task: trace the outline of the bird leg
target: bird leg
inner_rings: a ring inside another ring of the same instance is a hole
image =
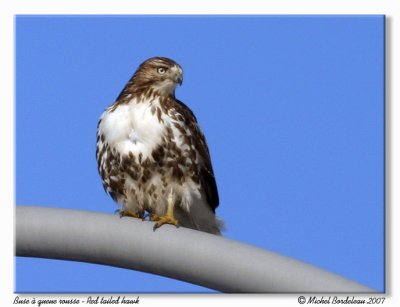
[[[174,214],[174,210],[175,200],[172,192],[172,190],[168,196],[168,204],[167,211],[165,215],[160,217],[154,214],[150,217],[152,221],[157,221],[153,228],[153,231],[165,224],[169,224],[174,225],[177,227],[179,227],[178,221],[175,219]]]
[[[138,213],[131,211],[127,209],[123,209],[125,210],[117,210],[117,211],[119,214],[121,218],[125,216],[134,217],[134,218],[138,218],[142,219],[144,215],[143,213]]]

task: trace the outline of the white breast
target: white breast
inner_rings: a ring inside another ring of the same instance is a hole
[[[165,123],[160,123],[156,115],[151,113],[151,106],[159,106],[159,101],[155,100],[146,102],[146,101],[138,103],[134,99],[128,103],[120,105],[111,112],[112,108],[107,109],[103,114],[99,129],[99,133],[104,135],[106,141],[111,148],[115,148],[121,155],[128,155],[131,151],[135,156],[141,153],[144,159],[150,156],[153,149],[160,143],[165,127]]]

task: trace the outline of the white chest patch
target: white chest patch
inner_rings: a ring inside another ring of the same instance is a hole
[[[132,130],[128,137],[129,137],[130,141],[135,144],[140,141],[138,133],[134,130]]]
[[[99,129],[100,134],[103,134],[110,148],[117,150],[122,155],[129,155],[130,152],[135,155],[142,154],[143,158],[150,156],[151,152],[160,142],[165,130],[168,118],[164,122],[160,122],[156,114],[152,113],[151,108],[159,107],[159,102],[156,98],[155,100],[137,103],[133,100],[127,104],[121,105],[111,111],[111,107],[103,113]]]

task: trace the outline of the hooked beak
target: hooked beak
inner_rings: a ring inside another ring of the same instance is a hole
[[[176,77],[175,82],[179,84],[180,85],[182,85],[183,81],[183,77],[180,75],[181,76],[177,76],[177,79]]]
[[[179,66],[175,66],[171,69],[172,71],[171,78],[174,83],[177,84],[182,85],[183,81],[183,74],[182,70]]]

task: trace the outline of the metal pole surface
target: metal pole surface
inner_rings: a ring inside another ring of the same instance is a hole
[[[184,228],[165,225],[153,232],[153,222],[101,213],[53,208],[29,206],[16,206],[16,256],[36,257],[88,262],[141,271],[169,277],[224,292],[235,293],[307,293],[311,292],[338,293],[363,293],[375,291],[350,280],[305,263],[265,250],[222,237]]]

